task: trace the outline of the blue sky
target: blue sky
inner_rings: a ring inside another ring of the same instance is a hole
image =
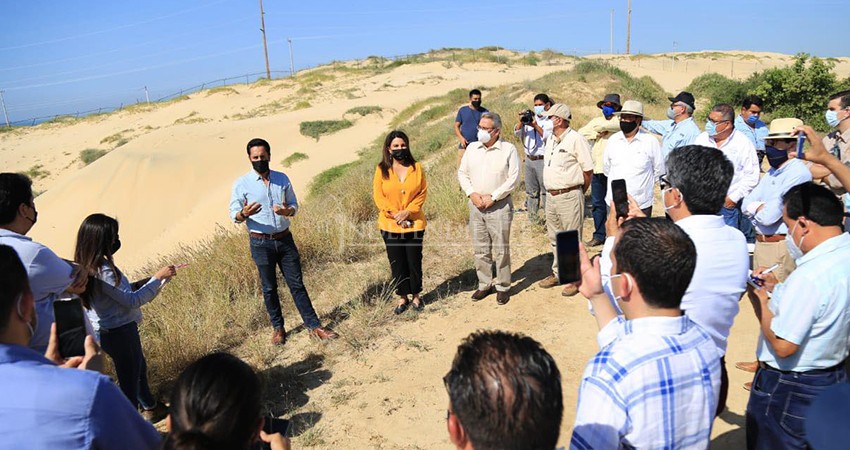
[[[146,85],[152,100],[215,79],[265,71],[257,0],[149,0],[136,2],[91,0],[82,2],[29,0],[4,2],[0,26],[0,83],[12,121],[43,115],[81,111],[143,100]],[[494,45],[523,50],[551,48],[566,53],[588,54],[608,51],[610,11],[615,9],[614,52],[624,52],[626,0],[502,0],[457,2],[430,0],[426,2],[344,1],[299,2],[276,0],[264,0],[271,70],[289,71],[289,55],[286,39],[293,38],[295,66],[301,68],[328,62],[377,55],[390,56],[422,52],[443,47],[477,47]],[[820,56],[848,56],[848,48],[840,31],[840,20],[832,25],[830,19],[846,12],[847,0],[770,0],[701,2],[632,0],[632,54],[670,51],[675,40],[679,51],[736,50],[772,51],[792,54],[803,51]]]

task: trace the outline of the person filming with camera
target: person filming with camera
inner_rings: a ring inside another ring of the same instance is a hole
[[[539,219],[538,212],[541,207],[545,208],[546,197],[543,185],[544,144],[546,139],[552,134],[553,127],[551,119],[543,114],[551,108],[553,103],[547,94],[540,93],[535,96],[533,110],[525,110],[519,114],[519,120],[514,129],[514,134],[522,140],[525,151],[525,159],[524,163],[525,177],[526,204],[529,220],[535,221]]]

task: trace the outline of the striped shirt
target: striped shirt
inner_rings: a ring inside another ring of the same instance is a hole
[[[600,330],[598,338],[601,349],[587,365],[580,385],[578,407],[571,443],[571,449],[655,448],[674,449],[704,449],[708,447],[720,386],[720,372],[719,355],[711,337],[701,328],[685,316],[677,317],[651,317],[629,320],[619,317]]]

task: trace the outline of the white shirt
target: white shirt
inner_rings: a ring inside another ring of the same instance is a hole
[[[514,134],[522,139],[526,155],[533,156],[542,156],[544,152],[544,143],[552,133],[553,127],[552,121],[547,117],[535,116],[535,120],[543,131],[542,135],[535,130],[531,125],[523,125],[518,129],[514,130]]]
[[[751,140],[741,132],[734,130],[723,144],[718,148],[716,141],[705,132],[701,133],[692,144],[705,146],[720,149],[732,163],[734,168],[734,175],[727,196],[732,200],[737,202],[750,193],[758,183],[760,173],[757,154],[754,146]]]
[[[696,266],[693,277],[682,300],[681,307],[689,318],[703,328],[712,338],[721,356],[725,355],[730,329],[739,310],[739,302],[745,290],[749,267],[749,258],[746,239],[740,231],[725,224],[722,215],[693,215],[674,222],[689,235],[695,245],[697,254]]]
[[[640,130],[631,142],[627,141],[622,131],[610,137],[603,156],[603,172],[608,178],[605,202],[610,205],[612,201],[611,181],[617,179],[625,179],[627,191],[635,200],[641,209],[649,207],[653,204],[653,187],[657,179],[666,173],[665,165],[661,153],[661,146],[657,138],[646,132]]]
[[[485,195],[491,195],[493,200],[497,201],[509,196],[519,181],[519,159],[516,148],[513,144],[498,139],[491,148],[487,148],[483,143],[475,141],[469,144],[462,158],[458,172],[458,179],[461,187],[467,197],[474,193]]]

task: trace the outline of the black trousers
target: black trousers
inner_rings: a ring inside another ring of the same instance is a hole
[[[424,231],[417,231],[405,233],[392,233],[381,230],[381,234],[385,243],[392,274],[393,282],[396,287],[396,294],[402,296],[417,294],[422,291],[422,250]]]

